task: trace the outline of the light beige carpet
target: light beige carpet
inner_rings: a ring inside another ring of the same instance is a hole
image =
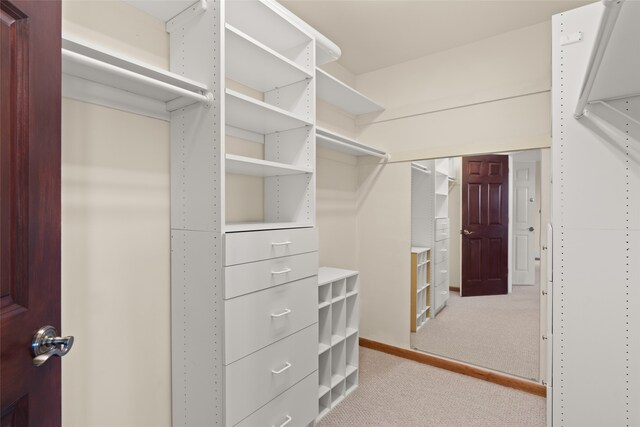
[[[412,426],[427,427],[545,427],[545,399],[484,381],[360,347],[360,384],[358,388],[318,423],[318,427],[338,426],[343,427],[408,427]]]
[[[426,352],[534,380],[539,380],[539,297],[540,285],[530,286],[513,286],[513,292],[508,295],[472,297],[460,297],[456,292],[452,292],[446,307],[433,319],[429,320],[425,326],[411,337],[411,346]],[[536,282],[539,283],[538,277],[536,273]]]

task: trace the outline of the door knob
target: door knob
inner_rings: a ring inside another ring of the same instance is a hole
[[[35,366],[40,366],[46,362],[50,357],[55,356],[61,357],[67,354],[73,346],[74,336],[58,337],[55,327],[49,325],[41,328],[36,333],[32,341],[32,350],[34,355],[33,364]]]
[[[465,236],[467,236],[473,234],[474,232],[469,231],[465,229],[462,231]]]
[[[532,227],[530,227],[527,229],[531,232],[534,231],[534,227],[530,226]]]

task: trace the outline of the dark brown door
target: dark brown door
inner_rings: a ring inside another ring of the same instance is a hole
[[[60,3],[56,1],[0,1],[0,127],[0,311],[0,394],[1,426],[56,426],[61,424],[61,403],[60,358],[54,357],[38,368],[32,364],[31,341],[36,331],[44,325],[53,325],[60,331],[60,127],[61,122],[60,63]]]
[[[508,155],[488,155],[484,156],[463,157],[462,164],[462,217],[461,221],[462,235],[462,296],[498,295],[508,293],[508,201],[509,193]]]

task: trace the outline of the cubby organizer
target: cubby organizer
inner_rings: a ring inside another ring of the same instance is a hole
[[[326,267],[321,267],[318,274],[319,332],[319,405],[318,420],[325,416],[330,410],[338,404],[358,386],[359,356],[359,277],[358,272]]]
[[[430,319],[431,300],[431,286],[430,282],[431,272],[431,251],[429,248],[417,247],[413,247],[411,254],[411,332],[417,332]]]

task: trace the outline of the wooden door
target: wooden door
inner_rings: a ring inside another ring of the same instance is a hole
[[[509,192],[508,155],[487,155],[484,156],[463,157],[462,168],[462,216],[461,220],[462,236],[462,296],[498,295],[508,293],[508,233],[509,221],[508,196]]]
[[[512,220],[513,232],[513,283],[520,285],[533,285],[535,281],[535,261],[536,255],[535,250],[536,246],[534,229],[535,211],[536,165],[535,161],[519,161],[513,163],[513,216]]]
[[[60,358],[53,357],[40,367],[34,367],[31,342],[36,331],[44,325],[53,325],[60,331],[60,129],[61,122],[60,63],[60,3],[56,1],[12,1],[0,0],[0,86],[1,93],[0,126],[0,310],[0,405],[2,426],[55,426],[61,424],[61,405]]]

